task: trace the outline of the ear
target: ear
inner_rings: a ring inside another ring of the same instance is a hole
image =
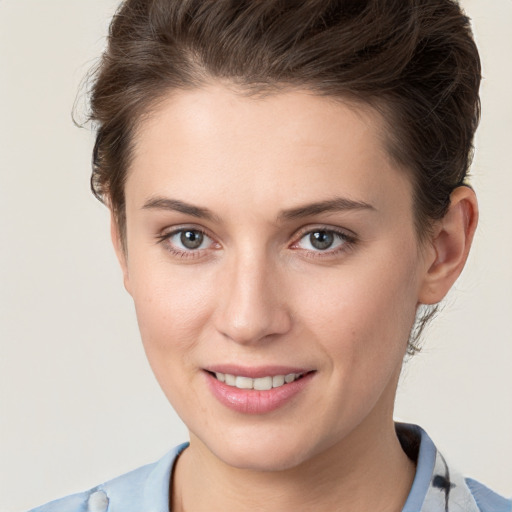
[[[126,290],[131,294],[130,287],[129,273],[128,271],[127,250],[122,238],[117,220],[111,209],[110,214],[110,225],[111,237],[114,249],[118,260],[120,264],[123,275],[123,279],[124,285]]]
[[[432,242],[432,251],[427,251],[430,259],[420,292],[419,302],[423,304],[434,304],[440,302],[445,296],[461,273],[466,262],[478,221],[478,205],[475,193],[470,187],[460,186],[453,191],[450,197],[450,206],[448,212],[437,224]]]

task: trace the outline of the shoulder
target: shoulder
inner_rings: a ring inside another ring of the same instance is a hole
[[[442,454],[438,451],[433,442],[425,431],[416,425],[397,423],[396,428],[398,437],[405,452],[416,464],[416,473],[411,490],[402,512],[439,512],[443,511],[456,512],[512,512],[512,500],[504,498],[477,481],[465,477],[455,468],[449,464]]]
[[[465,479],[466,484],[470,490],[473,497],[479,508],[480,512],[512,512],[512,499],[507,499],[498,494],[479,482],[470,478]]]
[[[139,512],[143,510],[151,510],[157,512],[167,512],[169,500],[169,485],[174,463],[180,453],[187,447],[189,443],[185,443],[174,448],[158,461],[141,467],[85,491],[61,498],[33,509],[28,512],[106,512],[107,510],[129,512]]]

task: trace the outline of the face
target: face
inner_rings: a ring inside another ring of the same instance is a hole
[[[126,253],[119,249],[127,289],[133,297],[145,350],[159,384],[191,432],[191,447],[235,467],[271,470],[290,468],[346,443],[362,432],[373,435],[391,422],[396,384],[421,291],[425,265],[414,228],[411,184],[405,172],[392,165],[383,146],[381,120],[375,112],[299,91],[287,92],[261,99],[244,98],[218,85],[174,94],[143,124],[136,138],[134,158],[126,183]]]

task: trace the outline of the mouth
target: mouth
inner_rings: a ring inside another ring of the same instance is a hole
[[[206,371],[212,376],[220,382],[232,387],[245,390],[249,390],[266,391],[277,388],[280,388],[301,379],[306,375],[313,372],[290,373],[277,375],[271,375],[255,378],[242,375],[237,375],[226,373]]]
[[[285,366],[278,366],[270,365],[254,367],[229,364],[222,364],[209,367],[203,369],[208,387],[213,395],[221,404],[238,413],[249,414],[265,414],[276,410],[290,403],[296,403],[300,396],[308,396],[306,390],[311,389],[316,369]]]

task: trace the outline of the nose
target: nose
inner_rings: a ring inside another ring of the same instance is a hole
[[[251,255],[246,257],[241,256],[225,264],[224,275],[219,288],[221,288],[216,315],[216,329],[224,336],[239,344],[253,344],[265,340],[269,340],[286,333],[291,329],[292,319],[288,309],[286,292],[280,284],[279,273],[277,265],[269,263],[265,257],[258,257]]]

